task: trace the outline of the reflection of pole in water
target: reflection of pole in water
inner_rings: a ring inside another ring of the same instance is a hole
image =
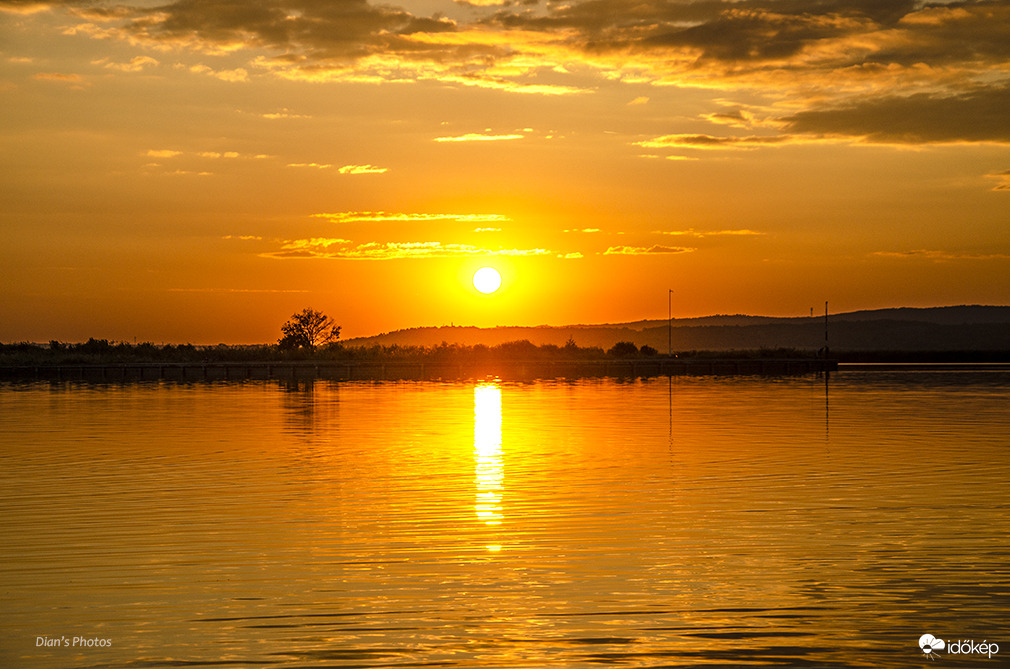
[[[669,427],[669,447],[672,454],[673,448],[673,428],[672,405],[672,374],[668,374],[668,381],[669,388],[668,393],[668,405]]]
[[[504,485],[502,442],[501,393],[499,386],[492,384],[478,385],[474,391],[474,445],[476,497],[475,510],[477,517],[487,525],[500,525],[503,518],[501,502]]]
[[[825,420],[825,443],[827,444],[829,440],[829,389],[830,371],[826,369],[824,372],[824,382]]]

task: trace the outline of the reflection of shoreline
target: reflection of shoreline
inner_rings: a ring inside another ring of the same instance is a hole
[[[800,375],[838,370],[838,361],[821,359],[699,358],[643,358],[628,358],[571,360],[559,359],[464,362],[400,361],[377,362],[369,361],[282,362],[132,363],[51,365],[0,365],[0,378],[63,380],[82,380],[95,382],[136,381],[175,381],[179,382],[263,379],[292,380],[317,379],[340,380],[392,380],[407,379],[430,380],[478,380],[493,377],[513,380],[565,377],[647,377],[677,375]]]

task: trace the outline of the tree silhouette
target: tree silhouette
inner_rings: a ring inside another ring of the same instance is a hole
[[[281,328],[283,336],[278,340],[279,347],[283,349],[293,349],[306,348],[312,350],[321,345],[335,342],[339,337],[341,327],[336,325],[333,319],[320,312],[306,307],[299,313],[294,314]]]
[[[614,357],[629,357],[637,355],[639,352],[638,348],[633,342],[625,341],[618,342],[607,351],[607,355]]]

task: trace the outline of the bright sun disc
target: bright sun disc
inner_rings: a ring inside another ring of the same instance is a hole
[[[497,270],[491,267],[482,267],[476,271],[473,277],[473,285],[480,293],[489,294],[495,292],[500,286],[502,282],[501,276]]]

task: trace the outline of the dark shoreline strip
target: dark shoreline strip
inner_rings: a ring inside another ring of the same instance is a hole
[[[383,362],[347,361],[160,363],[124,363],[57,365],[22,365],[0,366],[0,378],[103,381],[144,381],[164,380],[181,381],[271,379],[387,380],[409,379],[429,380],[463,380],[488,378],[513,379],[612,377],[631,378],[686,375],[798,375],[838,370],[838,361],[818,359],[643,359],[528,361],[491,362],[478,363],[389,361]]]

